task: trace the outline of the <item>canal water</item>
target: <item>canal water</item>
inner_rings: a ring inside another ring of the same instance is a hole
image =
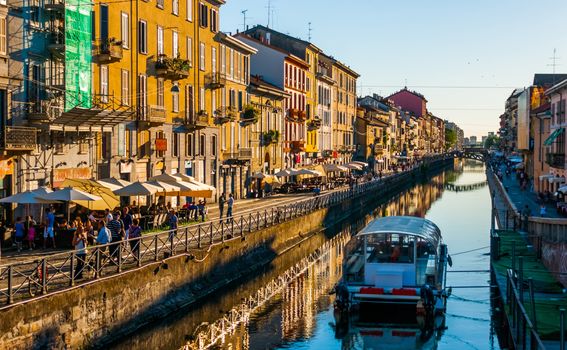
[[[249,314],[229,332],[217,342],[213,348],[234,350],[243,349],[418,349],[500,349],[492,320],[489,284],[489,258],[490,198],[483,165],[473,161],[455,162],[455,167],[414,186],[385,203],[377,203],[371,215],[362,221],[341,227],[333,241],[321,247],[322,243],[315,241],[276,259],[273,264],[245,283],[229,288],[193,309],[181,311],[176,315],[133,336],[113,344],[111,348],[121,349],[138,348],[186,349],[197,348],[199,333],[211,338],[211,329],[227,328],[227,324],[221,325],[216,321],[229,314],[229,310],[243,310],[250,296],[265,295],[265,284],[286,274],[296,261],[310,258],[308,267]],[[406,215],[423,216],[435,222],[440,228],[452,258],[453,265],[448,272],[447,285],[453,287],[453,292],[448,301],[444,328],[425,338],[409,329],[372,331],[356,329],[338,333],[335,327],[333,313],[334,296],[329,293],[341,276],[342,248],[352,233],[373,217],[384,215]],[[318,252],[317,258],[307,257],[314,249]]]

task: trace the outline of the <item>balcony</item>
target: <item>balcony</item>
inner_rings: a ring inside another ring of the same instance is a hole
[[[382,144],[376,143],[374,146],[374,153],[377,154],[383,154],[384,148]]]
[[[205,84],[208,88],[212,90],[219,89],[225,87],[226,83],[226,75],[221,73],[210,73],[205,76]]]
[[[305,150],[305,142],[303,141],[291,141],[291,151],[295,153],[304,152]]]
[[[271,144],[277,144],[279,141],[279,137],[280,135],[278,130],[269,130],[269,131],[263,134],[262,136],[263,146],[267,146]]]
[[[217,109],[214,113],[215,117],[214,118],[215,124],[220,125],[222,125],[236,120],[237,115],[238,111],[235,107],[222,107]]]
[[[2,137],[0,147],[6,151],[32,151],[36,149],[37,143],[37,129],[33,127],[11,126],[6,126],[2,132]]]
[[[551,167],[560,169],[564,169],[565,165],[565,154],[559,153],[549,153],[547,154],[546,155],[546,163]]]
[[[49,111],[50,113],[50,101],[42,100],[34,102],[30,105],[27,111],[27,120],[30,125],[35,125],[40,126],[49,122],[50,118]]]
[[[238,158],[242,160],[248,160],[252,159],[252,148],[244,148],[240,147],[238,151]]]
[[[104,64],[116,62],[120,61],[123,57],[122,42],[112,38],[104,41],[99,40],[95,45],[93,51],[93,60],[100,64]]]
[[[65,9],[65,2],[62,0],[52,0],[44,3],[44,9],[47,11],[51,11],[55,12],[64,13]]]
[[[288,120],[295,122],[304,122],[306,119],[306,112],[298,109],[293,109],[293,108],[288,110]]]
[[[260,117],[261,112],[255,107],[251,105],[246,105],[240,119],[241,126],[245,126],[257,123]]]
[[[142,109],[140,115],[140,122],[146,123],[149,126],[158,126],[164,124],[166,121],[166,111],[164,107],[155,105],[151,105]]]
[[[203,129],[209,126],[209,116],[206,112],[202,111],[198,112],[200,113],[190,113],[187,118],[183,123],[188,131],[194,131]]]
[[[175,58],[169,57],[164,54],[160,54],[155,64],[156,74],[157,76],[172,80],[177,80],[187,78],[189,75],[190,64],[189,60],[179,58]]]
[[[314,131],[320,129],[320,128],[322,124],[321,118],[320,120],[319,117],[315,117],[315,118],[307,122],[307,127],[308,131]]]

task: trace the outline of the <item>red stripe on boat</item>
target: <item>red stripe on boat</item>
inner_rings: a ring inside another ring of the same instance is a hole
[[[361,294],[384,294],[384,288],[366,287],[362,287],[359,292]]]
[[[383,336],[384,332],[380,330],[366,330],[362,331],[362,330],[358,333],[363,336]]]
[[[405,288],[394,288],[392,291],[392,295],[414,296],[417,295],[417,291],[415,289]]]

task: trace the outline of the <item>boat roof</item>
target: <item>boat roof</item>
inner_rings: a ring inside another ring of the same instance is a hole
[[[442,242],[441,232],[437,225],[429,220],[422,218],[410,216],[390,216],[386,217],[378,218],[372,221],[356,235],[360,236],[384,233],[393,233],[409,235],[420,237],[430,242],[436,246]]]

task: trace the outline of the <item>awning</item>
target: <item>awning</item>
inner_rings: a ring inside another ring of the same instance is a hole
[[[76,106],[56,117],[49,125],[49,130],[60,131],[72,131],[95,132],[112,132],[113,127],[121,123],[131,120],[134,113],[133,108],[110,109],[92,108],[85,108]]]
[[[554,131],[550,135],[544,142],[545,147],[546,146],[550,146],[560,134],[564,132],[564,128],[559,128]]]
[[[539,176],[539,180],[541,181],[552,178],[555,176],[552,174],[544,174],[546,175],[541,175]]]
[[[549,183],[553,184],[554,183],[565,183],[565,177],[561,176],[562,177],[556,177],[550,178],[548,179]]]

